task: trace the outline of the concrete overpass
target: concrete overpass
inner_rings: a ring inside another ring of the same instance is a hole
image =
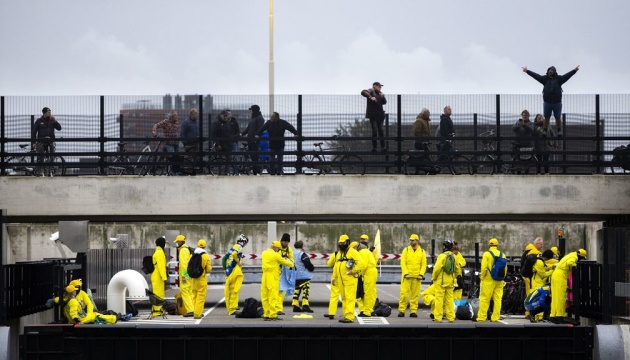
[[[46,178],[24,177],[0,177],[0,209],[7,209],[8,222],[52,222],[76,219],[96,221],[203,221],[210,222],[233,221],[266,221],[274,218],[291,221],[545,221],[619,221],[627,223],[630,212],[630,179],[626,176],[592,175],[516,176],[491,175],[461,176],[444,175],[424,176],[385,175],[359,176],[323,176],[288,175],[280,177],[260,176],[139,177],[135,176],[91,176]]]

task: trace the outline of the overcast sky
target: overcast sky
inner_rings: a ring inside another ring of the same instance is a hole
[[[274,0],[276,94],[356,94],[376,81],[383,82],[386,94],[539,94],[543,87],[521,71],[522,65],[542,74],[553,64],[562,74],[580,65],[582,69],[564,87],[566,94],[630,93],[630,1],[624,0],[440,0],[436,1],[414,0]],[[0,95],[199,94],[267,94],[269,54],[269,0],[106,0],[1,0],[0,5]]]

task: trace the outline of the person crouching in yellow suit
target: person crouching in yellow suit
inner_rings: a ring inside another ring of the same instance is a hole
[[[206,253],[206,241],[203,239],[199,239],[197,245],[197,249],[194,250],[193,254],[201,254],[201,266],[204,272],[197,278],[192,278],[192,289],[194,300],[194,319],[201,319],[205,303],[207,292],[208,283],[207,282],[207,275],[212,269],[210,256]]]
[[[343,317],[338,321],[342,323],[350,323],[354,322],[355,315],[354,310],[355,310],[356,294],[359,274],[365,269],[365,264],[359,252],[350,247],[350,243],[348,235],[344,234],[339,237],[338,246],[339,250],[337,254],[333,272],[334,279],[340,283],[338,285],[341,296]]]
[[[192,290],[192,280],[187,273],[188,264],[192,255],[190,249],[186,244],[186,238],[182,235],[178,235],[174,241],[178,251],[178,261],[179,285],[181,297],[185,310],[184,317],[190,317],[194,316],[194,310]]]
[[[155,295],[161,299],[165,299],[165,281],[167,280],[166,265],[166,258],[164,250],[166,242],[165,237],[160,237],[155,240],[156,248],[152,258],[154,266],[154,270],[151,275],[152,291]],[[151,318],[163,315],[162,305],[152,305],[152,309]]]
[[[63,310],[65,317],[70,324],[90,324],[100,319],[100,320],[110,324],[115,324],[118,319],[118,315],[104,315],[93,312],[89,313],[84,312],[79,302],[76,298],[77,290],[75,285],[68,285],[66,288],[66,295],[63,297],[68,300]]]
[[[262,253],[262,269],[261,292],[261,300],[264,312],[263,317],[265,321],[277,320],[281,320],[278,316],[278,311],[279,305],[276,303],[281,300],[278,295],[279,292],[281,267],[282,265],[290,267],[294,266],[292,259],[282,257],[279,252],[282,247],[280,241],[276,240],[272,242],[271,247]]]
[[[577,262],[586,258],[587,254],[586,250],[582,249],[577,250],[577,251],[569,253],[560,260],[551,276],[551,289],[552,299],[550,317],[550,321],[554,323],[563,323],[564,321],[566,300],[567,284],[569,275],[573,267],[577,266]]]
[[[430,312],[431,310],[430,317],[432,319],[434,319],[435,297],[435,285],[433,284],[426,289],[421,293],[422,298],[423,302],[425,305],[430,307]]]

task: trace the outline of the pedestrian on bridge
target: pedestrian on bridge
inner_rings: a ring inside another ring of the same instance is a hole
[[[417,312],[422,281],[425,273],[427,264],[425,251],[419,246],[420,237],[416,234],[411,234],[409,238],[410,245],[403,250],[400,263],[401,269],[402,270],[398,311],[399,311],[398,317],[404,317],[407,306],[409,303],[410,317],[417,317]]]

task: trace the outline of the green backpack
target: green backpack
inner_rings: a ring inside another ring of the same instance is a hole
[[[456,263],[454,254],[450,251],[447,255],[443,268],[444,273],[451,275],[455,273],[456,267]]]

